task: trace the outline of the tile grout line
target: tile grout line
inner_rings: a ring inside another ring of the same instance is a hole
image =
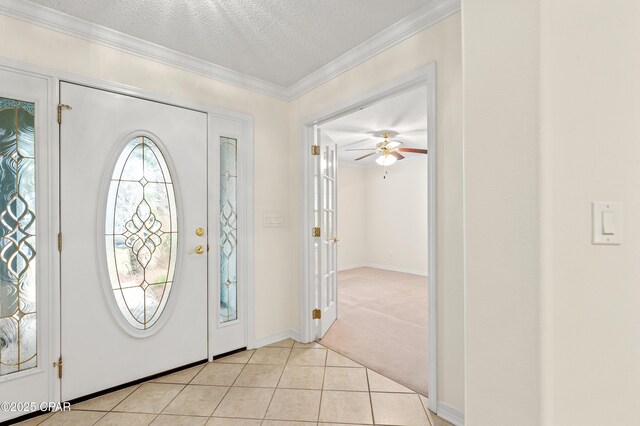
[[[286,367],[291,356],[291,354],[295,345],[295,340],[294,343],[289,349],[289,353],[286,360],[285,361],[282,372],[281,373],[276,384],[276,386],[269,402],[266,409],[262,419],[261,424],[263,424],[266,419],[266,416],[268,412],[274,397],[283,374]]]
[[[321,423],[320,422],[321,411],[324,392],[324,386],[326,374],[327,367],[326,362],[327,364],[328,354],[328,348],[325,357],[325,359],[323,373],[323,378],[321,388],[320,402],[318,412],[317,420],[317,424]]]
[[[371,387],[369,379],[368,369],[366,367],[365,369],[365,374],[367,379],[367,383],[368,393],[370,404],[370,409],[372,417],[372,424],[375,425],[375,417],[373,409],[373,405],[371,391]]]
[[[96,424],[104,418],[109,412],[104,412],[104,413],[100,418],[96,420],[97,421],[91,424],[94,425]],[[45,420],[45,421],[49,419],[49,418]]]
[[[422,406],[426,416],[427,416],[428,426],[433,426],[433,424],[431,421],[431,419],[428,412],[428,407],[426,406],[425,405],[422,398],[421,398],[419,394],[418,393],[418,397]]]
[[[195,379],[206,367],[209,363],[208,361],[188,382],[185,386],[185,388],[190,385]],[[223,396],[213,409],[210,415],[206,417],[210,418],[213,414],[217,408],[228,392],[228,389]],[[253,357],[253,352],[249,358],[250,359],[252,355]],[[213,361],[210,363],[212,364],[215,362]],[[194,384],[193,384],[192,386],[198,386]]]
[[[183,392],[201,371],[205,368],[208,363],[204,363],[201,369],[185,384],[176,384],[179,385],[183,385],[182,389],[161,409],[159,413],[157,413],[153,419],[149,424],[150,426],[155,421],[170,404]],[[145,383],[166,384],[171,384],[169,383],[162,383],[150,381]],[[125,398],[126,399],[142,386],[142,384]],[[156,413],[151,413],[154,414]]]
[[[209,419],[212,418],[216,411],[224,400],[232,388],[235,383],[242,373],[248,364],[251,359],[255,354],[257,350],[258,349],[254,350],[253,351],[251,355],[244,364],[242,368],[229,387],[218,403],[214,408],[210,415],[209,414]],[[225,364],[221,362],[220,362],[219,364]]]

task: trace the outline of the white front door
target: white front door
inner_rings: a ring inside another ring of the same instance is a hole
[[[321,316],[318,329],[318,338],[322,338],[337,317],[337,145],[318,128],[316,134],[316,143],[320,148],[320,153],[317,157],[316,174],[315,178],[316,186],[316,226],[320,228],[320,236],[315,238],[314,244],[316,252],[317,266],[317,288],[316,297]]]
[[[51,306],[52,289],[55,284],[51,270],[55,237],[50,212],[53,208],[50,202],[56,196],[51,192],[54,188],[47,179],[50,154],[49,121],[52,117],[49,96],[49,81],[43,78],[0,69],[0,402],[13,403],[0,409],[0,422],[44,407],[40,404],[57,400],[55,372],[51,355],[54,351],[51,338],[52,323]]]
[[[63,110],[60,131],[61,155],[61,349],[63,362],[62,399],[69,400],[207,358],[207,116],[203,113],[68,83],[60,83],[60,101],[73,109]]]

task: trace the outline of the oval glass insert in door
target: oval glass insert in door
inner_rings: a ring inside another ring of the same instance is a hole
[[[107,205],[105,242],[110,283],[119,309],[130,325],[139,330],[146,330],[153,326],[161,316],[170,294],[175,270],[177,250],[177,217],[174,187],[166,160],[157,145],[148,137],[141,136],[133,139],[127,144],[119,156],[110,183]]]

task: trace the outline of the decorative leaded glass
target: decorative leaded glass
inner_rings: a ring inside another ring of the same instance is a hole
[[[220,144],[220,324],[238,319],[237,304],[237,199],[236,187],[237,183],[237,139],[221,137]]]
[[[0,376],[37,367],[36,301],[36,249],[35,184],[35,134],[34,125],[35,107],[33,103],[4,98],[0,98]]]
[[[118,158],[110,184],[106,220],[106,249],[109,274],[113,292],[119,309],[130,324],[137,329],[146,330],[153,326],[160,317],[166,305],[173,282],[177,251],[177,228],[175,194],[173,184],[167,164],[157,145],[148,137],[136,137],[128,143]]]

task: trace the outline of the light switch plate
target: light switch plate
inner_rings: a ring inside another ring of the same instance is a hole
[[[592,204],[592,244],[597,245],[618,245],[622,243],[622,223],[623,219],[622,212],[622,203],[618,202],[594,202]]]

